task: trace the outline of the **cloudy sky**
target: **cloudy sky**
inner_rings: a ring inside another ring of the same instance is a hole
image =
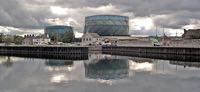
[[[200,24],[200,0],[0,0],[0,32],[8,34],[19,34],[19,35],[35,33],[42,33],[45,26],[54,25],[68,25],[73,26],[75,31],[77,35],[83,32],[84,20],[85,16],[101,14],[113,14],[129,16],[130,18],[130,34],[135,35],[155,35],[156,26],[160,34],[162,34],[163,26],[165,29],[165,33],[169,35],[177,35],[175,34],[181,35],[183,29],[195,28],[199,28]]]

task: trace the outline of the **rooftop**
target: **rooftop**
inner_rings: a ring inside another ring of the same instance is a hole
[[[127,20],[130,18],[128,16],[114,15],[91,15],[93,16],[88,16],[87,15],[86,20],[91,20],[96,19],[94,20],[103,19],[117,19],[118,21],[118,19],[122,20],[120,19]]]
[[[100,36],[96,33],[86,33],[82,36],[87,35],[89,35],[93,37],[94,38],[100,38]]]

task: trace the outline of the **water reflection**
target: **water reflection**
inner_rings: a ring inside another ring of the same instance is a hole
[[[155,66],[151,63],[147,62],[140,63],[131,61],[129,62],[130,66],[130,70],[141,71],[153,71],[154,67]]]
[[[170,61],[169,63],[173,65],[179,65],[185,67],[183,68],[189,67],[193,67],[200,68],[200,62],[189,62],[183,61],[185,62],[181,61]]]
[[[1,64],[6,67],[12,67],[13,63],[11,57],[7,56],[9,57],[3,56],[5,57],[0,57],[1,58],[0,63]]]
[[[53,75],[50,80],[51,83],[58,83],[67,82],[69,80],[65,74],[55,74],[57,75]]]
[[[49,59],[51,60],[47,60],[45,61],[46,69],[51,72],[52,72],[52,74],[50,80],[51,83],[65,83],[71,80],[72,79],[71,76],[67,75],[67,74],[71,73],[71,72],[74,68],[74,64],[72,60],[57,60]]]
[[[46,60],[45,63],[47,66],[73,66],[73,61],[71,60]]]
[[[181,92],[187,92],[194,89],[197,92],[198,92],[199,88],[198,86],[200,81],[200,63],[196,62],[173,61],[165,60],[154,59],[133,57],[124,56],[120,56],[100,54],[90,54],[88,60],[77,61],[71,60],[44,59],[27,58],[5,57],[0,57],[0,92],[13,92],[14,89],[18,92],[61,92],[65,91],[74,92],[83,92],[81,91],[90,92],[96,92],[109,91],[113,92],[112,89],[116,92],[129,92],[131,91],[148,92],[151,88],[150,92],[162,92],[163,90],[167,90],[164,92],[179,92],[182,88]],[[4,67],[9,65],[9,68]],[[12,90],[6,90],[10,88]]]
[[[73,68],[73,61],[71,60],[56,60],[50,59],[45,61],[45,65],[46,65],[48,70],[51,71],[58,71],[62,70],[71,71]]]
[[[139,71],[153,71],[154,69],[154,65],[152,60],[150,59],[143,58],[131,57],[129,61],[130,70]]]
[[[128,59],[122,59],[115,57],[107,55],[108,56],[104,55],[97,55],[99,56],[95,58],[91,57],[89,61],[91,62],[87,63],[84,64],[85,68],[85,76],[90,79],[101,79],[105,80],[116,79],[120,79],[128,77],[129,71],[129,66]]]
[[[99,82],[101,83],[105,83],[109,84],[110,83],[109,81],[112,80],[124,79],[130,77],[134,76],[137,73],[157,74],[170,74],[175,71],[171,71],[174,69],[177,70],[168,64],[170,63],[166,61],[151,59],[147,58],[129,57],[123,56],[107,55],[97,54],[93,54],[89,56],[89,60],[85,61],[84,65],[85,69],[85,77],[89,79],[93,79],[100,80]],[[110,80],[108,81],[104,81],[106,80]]]

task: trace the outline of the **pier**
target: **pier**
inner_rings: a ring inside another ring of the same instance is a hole
[[[139,47],[123,46],[103,46],[102,49],[103,52],[125,52],[129,53],[127,52],[140,53],[144,53],[159,54],[166,54],[181,55],[200,55],[200,48],[186,47]]]
[[[72,60],[76,59],[78,60],[83,59],[87,59],[88,57],[88,47],[73,47],[59,46],[55,46],[51,45],[53,46],[0,46],[0,55],[13,56],[26,57],[43,58],[49,58],[58,59],[56,58],[61,59],[74,59]]]
[[[128,56],[142,57],[149,58],[163,59],[167,60],[171,60],[188,61],[200,61],[200,48],[196,48],[182,47],[134,47],[128,46],[130,47],[124,46],[103,46],[102,49],[102,53],[105,54],[117,55]]]

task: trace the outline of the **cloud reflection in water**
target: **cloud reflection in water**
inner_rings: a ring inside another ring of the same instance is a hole
[[[143,71],[153,71],[154,69],[154,65],[153,64],[148,62],[144,62],[140,63],[132,61],[129,61],[129,66],[130,70]]]
[[[68,79],[67,76],[64,74],[56,74],[52,76],[50,80],[51,83],[61,83],[69,81],[69,77]]]

